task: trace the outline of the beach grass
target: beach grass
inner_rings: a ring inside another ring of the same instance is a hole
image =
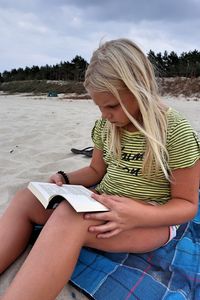
[[[24,93],[32,93],[38,95],[45,93],[51,92],[68,94],[66,93],[75,93],[79,95],[82,94],[86,93],[85,89],[82,82],[70,81],[59,81],[37,80],[25,80],[23,81],[15,81],[5,82],[0,84],[0,91],[2,91],[9,94]]]

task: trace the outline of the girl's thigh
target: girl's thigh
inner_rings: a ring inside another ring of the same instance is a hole
[[[102,221],[92,220],[88,220],[84,219],[83,214],[75,212],[75,210],[64,200],[55,210],[50,219],[48,223],[49,228],[52,229],[61,230],[67,236],[80,241],[81,245],[96,249],[109,252],[126,252],[141,253],[150,251],[160,247],[166,243],[169,239],[170,235],[169,227],[145,228],[139,228],[125,231],[120,233],[115,236],[108,238],[97,238],[96,234],[91,232],[88,230],[90,226],[97,226],[102,224]],[[73,236],[69,235],[69,233],[73,232]]]
[[[170,233],[169,227],[159,227],[155,228],[139,228],[126,231],[122,232],[117,235],[113,237],[107,238],[98,238],[93,234],[89,235],[85,246],[108,252],[123,252],[142,253],[151,251],[156,249],[166,244],[169,239]]]

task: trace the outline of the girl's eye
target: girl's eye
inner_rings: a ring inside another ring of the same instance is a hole
[[[110,105],[109,108],[113,109],[118,107],[118,104],[114,105]]]

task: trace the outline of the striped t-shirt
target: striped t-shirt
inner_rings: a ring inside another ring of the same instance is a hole
[[[105,132],[106,121],[102,119],[96,121],[95,125],[92,131],[92,137],[95,147],[103,151],[103,157],[107,167],[107,171],[101,182],[97,185],[96,190],[100,193],[123,196],[148,201],[155,201],[161,204],[166,203],[170,198],[170,186],[161,169],[154,179],[143,176],[142,171],[141,173],[145,149],[145,138],[143,134],[138,131],[136,132],[129,132],[125,130],[122,130],[121,141],[121,159],[117,160],[113,155],[109,153],[108,146],[105,134],[102,133]],[[170,107],[167,112],[168,123],[167,138],[167,143],[166,147],[169,154],[169,166],[171,170],[193,166],[200,157],[200,142],[197,135],[187,120],[183,116]]]

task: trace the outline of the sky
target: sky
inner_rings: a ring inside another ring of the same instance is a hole
[[[89,62],[92,53],[98,46],[100,42],[123,37],[134,40],[142,49],[147,54],[151,48],[155,53],[161,52],[162,54],[166,50],[169,52],[174,51],[178,54],[196,49],[200,51],[200,0],[83,0],[0,0],[0,72],[16,68],[36,65],[40,66],[57,64],[63,61],[70,61],[77,55],[79,55]]]

